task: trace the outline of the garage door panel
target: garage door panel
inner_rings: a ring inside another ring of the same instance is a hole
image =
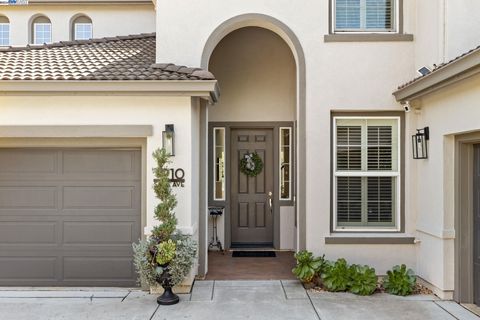
[[[3,245],[22,244],[23,245],[56,244],[57,240],[57,222],[45,222],[23,221],[0,221],[0,244]]]
[[[93,245],[98,244],[125,244],[130,245],[138,239],[134,239],[136,223],[135,221],[131,222],[75,222],[65,222],[63,226],[64,230],[64,237],[63,244],[91,244]]]
[[[56,209],[57,205],[58,189],[54,186],[0,186],[0,215],[4,210],[13,209],[28,209],[33,215],[36,210],[41,214],[44,209]]]
[[[56,271],[57,257],[51,257],[24,256],[20,257],[10,256],[0,257],[0,279],[12,283],[12,281],[41,280],[46,280],[55,281],[57,272]]]
[[[80,186],[78,187],[64,187],[63,192],[63,205],[65,209],[129,209],[133,208],[135,187],[126,186],[124,187],[106,186]]]
[[[51,286],[135,286],[136,280],[133,265],[133,254],[132,243],[141,238],[141,154],[139,150],[87,149],[0,149],[0,285]],[[33,169],[28,166],[37,161],[41,164]],[[1,168],[2,163],[6,164],[6,168]]]
[[[113,150],[109,151],[101,150],[70,150],[63,153],[63,173],[66,174],[78,173],[87,174],[96,174],[100,173],[103,174],[130,175],[135,176],[138,172],[139,158],[140,154],[135,150]]]
[[[65,280],[90,280],[94,279],[101,280],[131,280],[134,276],[134,270],[132,260],[131,258],[119,257],[90,257],[87,256],[83,257],[68,257],[64,258],[64,270],[63,272]]]
[[[58,150],[34,149],[0,149],[0,175],[10,175],[14,174],[17,179],[22,176],[28,176],[34,174],[41,174],[56,175],[59,170],[58,165],[58,157],[59,153]]]

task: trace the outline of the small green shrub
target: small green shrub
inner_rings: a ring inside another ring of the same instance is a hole
[[[375,269],[370,267],[366,265],[362,266],[358,265],[353,265],[349,268],[350,270],[349,274],[350,276],[350,283],[349,292],[360,295],[370,295],[374,293],[376,289],[377,285],[377,277],[375,273]]]
[[[385,280],[383,285],[386,291],[391,294],[403,296],[410,295],[414,290],[416,283],[416,277],[412,269],[407,269],[406,265],[402,264],[401,266],[394,266],[391,270],[387,272],[387,276]]]
[[[306,250],[302,250],[295,254],[295,257],[297,261],[296,267],[292,269],[292,271],[298,279],[305,283],[311,283],[315,277],[315,276],[319,276],[322,272],[325,265],[325,261],[324,256],[320,257],[314,257],[312,253]]]
[[[326,267],[324,272],[322,275],[322,279],[324,287],[329,291],[336,292],[342,291],[346,291],[349,289],[351,280],[350,273],[351,271],[345,259],[341,258],[334,263],[329,263]]]
[[[156,262],[161,266],[162,266],[169,263],[175,258],[176,248],[176,244],[170,239],[167,241],[162,242],[156,246],[157,250],[156,258]]]

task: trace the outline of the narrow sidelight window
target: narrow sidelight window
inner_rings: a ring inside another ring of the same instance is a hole
[[[214,128],[213,142],[214,162],[214,201],[224,201],[225,199],[225,150],[225,128]]]
[[[395,32],[396,16],[396,0],[332,0],[334,3],[334,28],[336,32]]]
[[[280,200],[291,200],[291,194],[292,184],[291,180],[292,162],[292,127],[281,127],[279,134],[280,138],[279,151],[279,164],[280,172],[279,176],[280,180]]]
[[[334,192],[335,196],[334,207],[335,219],[334,224],[336,230],[392,229],[396,230],[399,224],[399,186],[400,180],[399,137],[399,118],[365,118],[335,117],[334,145],[335,149],[334,160],[335,167],[334,178]]]

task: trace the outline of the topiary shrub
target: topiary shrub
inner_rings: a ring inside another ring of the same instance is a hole
[[[370,267],[366,265],[362,266],[358,265],[352,265],[349,269],[350,282],[349,289],[350,292],[355,294],[362,295],[370,295],[374,293],[377,287],[377,277],[375,273],[375,269]]]
[[[320,257],[314,257],[312,253],[306,250],[301,250],[293,256],[297,259],[296,267],[291,270],[296,276],[300,280],[305,283],[309,283],[313,281],[316,276],[320,276],[322,272],[325,265],[325,261],[324,256]]]
[[[397,265],[387,272],[387,276],[384,281],[383,285],[386,291],[391,294],[397,295],[404,296],[412,294],[415,288],[416,282],[416,277],[412,269],[407,269],[406,265],[402,264],[401,266]]]
[[[334,292],[347,291],[350,286],[350,273],[351,271],[345,259],[341,258],[334,263],[327,264],[324,272],[321,277],[324,287],[329,291]]]
[[[173,286],[181,283],[191,270],[196,256],[196,242],[188,235],[184,235],[176,230],[177,222],[174,211],[177,204],[177,199],[171,188],[168,169],[169,157],[164,149],[159,149],[152,154],[157,163],[157,167],[154,170],[155,179],[154,182],[154,191],[157,197],[160,201],[154,211],[155,217],[160,223],[153,228],[151,236],[133,245],[134,257],[134,265],[139,276],[139,283],[147,285],[153,285],[166,279],[160,280],[165,272],[168,284]]]

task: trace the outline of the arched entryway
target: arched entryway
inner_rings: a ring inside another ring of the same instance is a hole
[[[230,19],[215,30],[207,42],[202,59],[202,66],[213,72],[219,82],[221,97],[218,104],[208,109],[209,132],[209,158],[208,165],[209,191],[209,205],[225,207],[225,215],[218,220],[218,231],[220,239],[225,247],[266,247],[295,250],[305,247],[305,204],[303,200],[305,177],[305,64],[302,50],[297,38],[289,28],[277,20],[267,16],[252,14]],[[256,152],[262,159],[264,170],[256,177],[247,177],[238,170],[241,159],[250,152]],[[205,274],[208,262],[207,257],[200,254],[199,274]],[[212,226],[209,220],[206,230],[201,230],[200,239],[211,239]],[[200,245],[201,254],[203,247],[209,244]],[[209,236],[202,237],[202,231]]]

